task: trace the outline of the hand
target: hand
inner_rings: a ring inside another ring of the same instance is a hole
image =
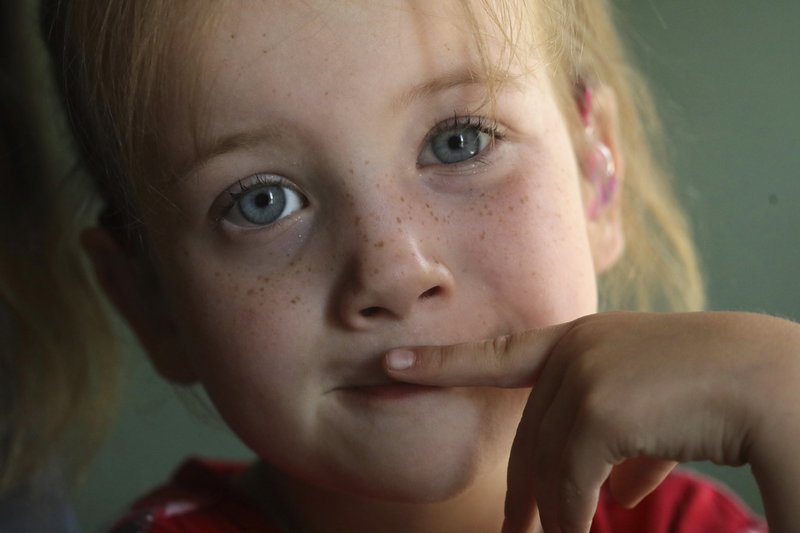
[[[602,313],[560,325],[480,342],[444,347],[427,347],[392,351],[386,355],[386,371],[396,380],[438,386],[534,387],[521,419],[510,456],[505,531],[526,531],[535,518],[537,503],[546,532],[588,532],[596,508],[599,488],[610,475],[610,491],[621,504],[632,506],[658,486],[677,461],[710,460],[720,464],[739,465],[750,460],[765,466],[759,481],[780,493],[782,485],[774,481],[800,469],[794,453],[783,453],[783,440],[772,437],[778,428],[770,423],[776,405],[791,406],[779,410],[792,432],[800,426],[798,383],[800,376],[800,326],[766,316],[738,313],[694,313],[678,314]],[[788,499],[775,494],[774,516],[784,523]],[[771,508],[764,494],[769,519]]]

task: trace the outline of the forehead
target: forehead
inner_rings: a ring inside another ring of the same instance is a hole
[[[286,119],[298,124],[309,123],[321,112],[321,100],[325,99],[328,109],[355,113],[376,112],[369,105],[374,101],[390,102],[394,106],[403,106],[415,93],[407,89],[416,82],[418,93],[436,86],[425,86],[428,80],[454,84],[472,76],[476,81],[487,76],[485,59],[497,64],[507,44],[507,29],[490,23],[479,24],[484,8],[479,5],[470,6],[474,19],[470,15],[466,3],[456,0],[419,1],[411,0],[290,1],[267,0],[258,2],[227,3],[213,14],[214,21],[198,51],[199,65],[188,83],[194,87],[194,105],[186,107],[187,115],[173,125],[192,123],[195,134],[194,151],[202,150],[209,139],[219,139],[233,123],[240,129],[253,129],[264,122],[264,112],[270,111],[273,124]],[[192,161],[197,154],[187,152],[186,143],[178,143],[184,147],[178,161]],[[480,33],[486,48],[482,51],[477,37]]]
[[[315,94],[320,87],[337,88],[337,94],[351,94],[389,85],[393,74],[400,72],[423,76],[451,68],[471,55],[469,32],[462,17],[452,16],[461,11],[456,2],[445,1],[439,2],[365,2],[263,2],[236,12],[228,12],[221,18],[215,47],[206,55],[205,69],[223,93],[247,84],[257,83],[276,99]]]
[[[307,73],[307,67],[320,67],[320,60],[331,66],[315,73],[315,78],[327,73],[338,80],[348,71],[337,71],[336,66],[353,69],[361,65],[384,70],[402,66],[404,57],[423,47],[428,53],[437,52],[439,56],[464,55],[464,40],[473,36],[472,25],[467,15],[468,3],[457,0],[440,0],[433,2],[422,0],[310,0],[306,1],[266,0],[240,4],[234,9],[219,9],[215,34],[208,42],[206,64],[227,63],[234,59],[244,70],[259,64],[273,63],[289,75],[296,72]],[[432,55],[427,59],[438,62],[442,59]]]

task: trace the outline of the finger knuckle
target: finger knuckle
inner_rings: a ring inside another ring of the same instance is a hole
[[[508,357],[510,345],[513,341],[513,337],[510,335],[502,335],[494,338],[489,341],[487,348],[489,348],[491,356],[498,361],[502,361]]]
[[[510,351],[510,345],[513,341],[512,335],[505,335],[482,341],[480,353],[488,373],[488,377],[496,386],[502,386],[503,376],[502,370],[506,364]]]
[[[582,396],[579,402],[577,418],[581,425],[597,435],[605,435],[618,434],[624,431],[624,412],[608,400],[608,395],[597,389],[593,389]]]
[[[442,373],[447,372],[448,368],[452,365],[459,354],[458,350],[458,346],[454,346],[444,346],[437,348],[434,353],[436,356],[427,358],[429,370],[438,373]]]
[[[562,348],[569,352],[576,353],[582,353],[590,347],[598,344],[605,335],[609,328],[608,322],[614,318],[607,313],[584,316],[574,321],[572,325],[563,337],[560,344]]]

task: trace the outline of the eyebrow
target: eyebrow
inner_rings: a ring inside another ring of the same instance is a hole
[[[501,89],[509,85],[517,85],[516,80],[508,73],[503,73],[496,77],[468,68],[462,68],[436,77],[430,80],[415,85],[395,99],[392,105],[392,109],[397,112],[409,106],[416,101],[453,88],[465,86],[483,86],[487,87],[492,83],[496,83],[496,88]]]
[[[275,142],[286,137],[285,129],[276,124],[265,124],[255,129],[236,132],[222,136],[207,143],[199,143],[193,156],[180,166],[177,176],[187,176],[194,172],[212,159],[230,152]],[[416,101],[453,88],[465,86],[485,86],[489,84],[488,76],[478,74],[474,70],[466,68],[446,73],[430,80],[414,85],[392,101],[391,108],[394,112],[399,112],[411,105]],[[512,82],[510,76],[505,76],[497,81],[497,86],[502,87]]]
[[[463,69],[444,74],[433,79],[415,85],[395,99],[392,105],[392,109],[397,112],[409,106],[416,101],[450,89],[462,86],[485,85],[487,80],[480,76],[470,69]]]
[[[278,124],[266,124],[254,129],[241,131],[225,135],[206,143],[197,143],[194,154],[181,165],[177,176],[183,176],[190,175],[209,161],[221,155],[231,152],[273,142],[285,137],[285,132]]]

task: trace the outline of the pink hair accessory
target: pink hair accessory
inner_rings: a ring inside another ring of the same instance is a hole
[[[618,187],[618,181],[614,159],[610,149],[605,143],[596,140],[593,124],[593,92],[588,84],[582,81],[578,87],[579,91],[577,103],[589,147],[583,159],[582,171],[584,176],[593,187],[595,194],[587,209],[588,216],[595,219],[605,207],[612,201]]]

